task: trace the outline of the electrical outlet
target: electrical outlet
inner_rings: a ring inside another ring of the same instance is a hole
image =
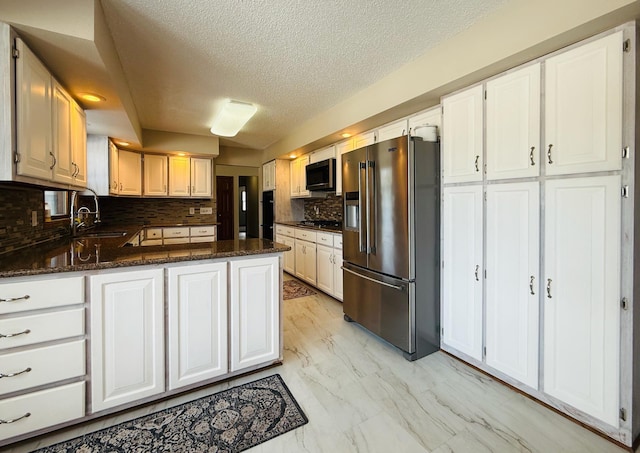
[[[195,213],[195,208],[189,208],[189,213],[190,215],[194,215]]]
[[[37,211],[31,211],[31,225],[34,227],[38,225],[38,215]]]
[[[200,214],[204,214],[211,215],[213,212],[212,207],[201,207],[200,210]]]

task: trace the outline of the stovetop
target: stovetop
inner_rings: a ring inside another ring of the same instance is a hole
[[[305,226],[312,226],[325,228],[329,228],[342,229],[342,222],[333,220],[307,220],[298,222],[298,225]]]

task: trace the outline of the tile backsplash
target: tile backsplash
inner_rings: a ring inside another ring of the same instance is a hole
[[[304,220],[327,220],[342,221],[343,213],[343,197],[335,194],[328,194],[326,198],[304,199]]]
[[[106,223],[153,225],[192,224],[216,223],[216,202],[211,199],[186,199],[164,198],[135,198],[113,197],[99,197],[102,222]],[[200,208],[212,208],[213,213],[208,215],[199,213]],[[195,214],[190,214],[190,208],[195,208]]]
[[[44,224],[44,189],[18,186],[0,187],[0,254],[50,240],[59,238],[69,233],[64,222]],[[37,226],[32,226],[32,214],[35,210],[37,221]]]

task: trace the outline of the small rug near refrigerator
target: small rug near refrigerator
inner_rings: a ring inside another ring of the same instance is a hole
[[[312,295],[317,293],[311,289],[295,280],[286,280],[283,284],[283,300],[287,300]]]
[[[145,416],[39,450],[40,453],[103,452],[206,452],[233,453],[243,451],[306,424],[308,420],[279,374],[222,391],[213,395]]]

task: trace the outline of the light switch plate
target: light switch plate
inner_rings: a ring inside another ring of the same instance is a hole
[[[213,207],[201,207],[200,210],[200,214],[206,214],[210,215],[213,213],[212,208]]]
[[[38,225],[38,215],[37,211],[33,210],[35,211],[31,211],[31,225],[34,227]]]
[[[195,213],[195,208],[189,208],[189,213],[190,215],[194,215]]]

